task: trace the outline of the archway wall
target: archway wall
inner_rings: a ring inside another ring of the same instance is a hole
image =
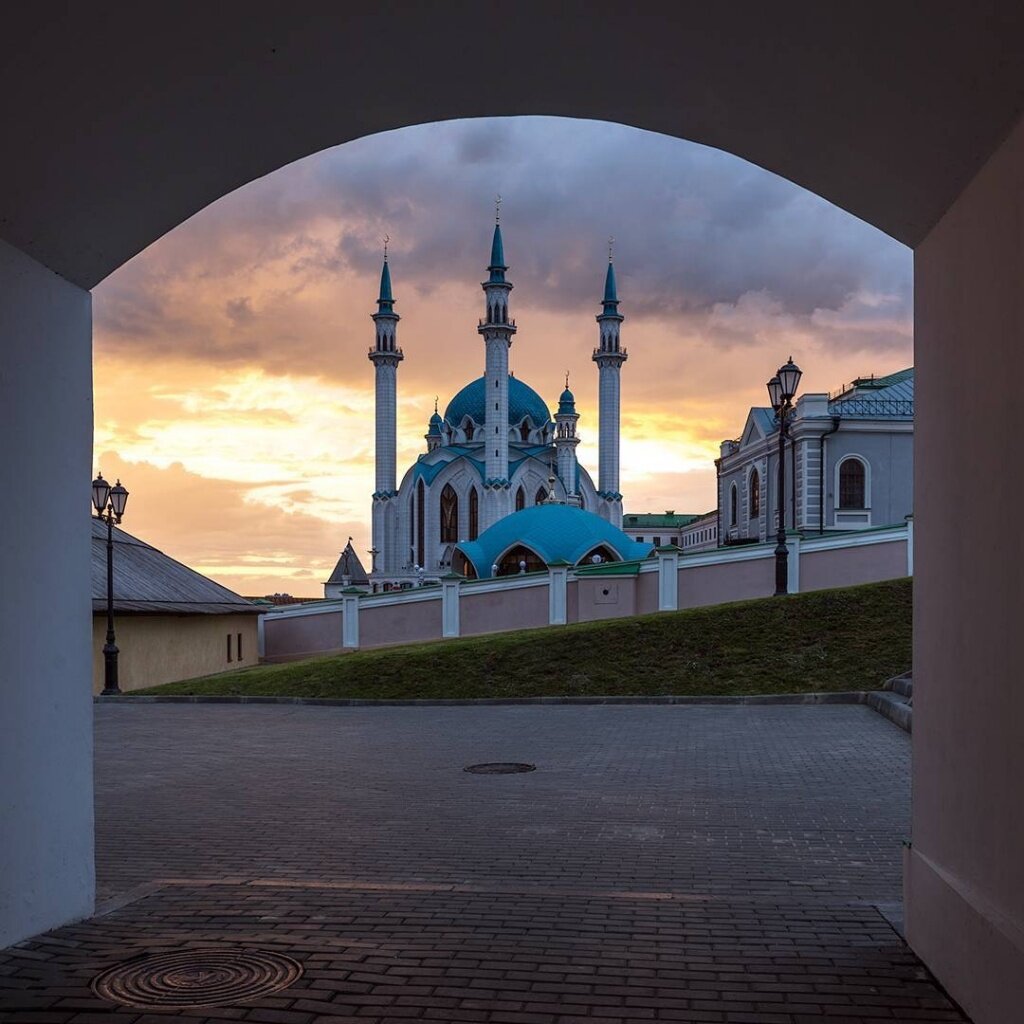
[[[1024,545],[1015,515],[1024,502],[1019,446],[1024,345],[1024,127],[1022,120],[916,252],[915,272],[917,408],[915,458],[915,516],[913,810],[912,844],[905,857],[907,932],[910,943],[977,1024],[993,1024],[1020,1019],[1024,990],[1024,701],[1021,667],[1021,623],[1024,616]]]
[[[957,3],[825,5],[624,5],[608,0],[551,4],[524,0],[511,20],[502,8],[400,4],[309,6],[282,14],[280,6],[254,0],[240,19],[237,6],[181,2],[154,27],[146,23],[156,12],[113,0],[100,15],[83,5],[20,6],[7,14],[7,35],[19,41],[0,66],[0,122],[9,159],[0,162],[0,236],[82,287],[91,287],[155,239],[224,194],[295,159],[354,138],[411,124],[482,115],[552,114],[614,121],[685,138],[733,152],[808,188],[912,246],[921,240],[1013,123],[1024,89],[1024,71],[1016,49],[1024,30],[1024,8],[1014,3],[978,3],[969,18]]]
[[[4,439],[3,479],[6,519],[0,535],[0,847],[0,947],[92,912],[94,895],[93,842],[90,537],[89,496],[92,439],[90,295],[0,241],[0,437]]]

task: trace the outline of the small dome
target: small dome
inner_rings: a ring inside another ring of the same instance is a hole
[[[647,558],[654,545],[634,541],[602,517],[574,506],[549,503],[530,507],[504,517],[486,530],[474,541],[460,543],[456,548],[472,566],[478,578],[491,578],[493,565],[499,564],[503,556],[516,547],[528,548],[546,565],[557,563],[577,564],[597,548],[604,548],[619,560],[628,561]]]
[[[544,427],[551,419],[549,410],[537,392],[517,378],[509,376],[508,422],[510,426],[520,424],[525,416],[529,416],[535,428]],[[451,399],[443,418],[454,427],[458,427],[468,415],[480,427],[486,422],[486,380],[481,376],[464,387]]]
[[[558,412],[561,414],[570,414],[575,413],[575,400],[573,394],[567,386],[560,396]]]
[[[443,421],[440,415],[436,411],[431,417],[429,421],[428,434],[430,436],[439,436],[443,425]]]

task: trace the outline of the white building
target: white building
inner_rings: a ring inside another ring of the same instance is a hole
[[[807,532],[860,529],[902,523],[913,511],[914,372],[911,368],[882,377],[862,377],[833,394],[809,393],[800,396],[786,423],[786,476],[783,500],[786,528]],[[778,519],[778,419],[771,408],[751,407],[741,437],[723,442],[717,465],[721,543],[768,541],[775,535]]]
[[[509,351],[519,328],[510,314],[511,283],[506,277],[502,232],[496,223],[484,291],[486,311],[476,327],[484,346],[484,374],[458,390],[441,416],[436,407],[425,436],[427,449],[405,473],[400,486],[396,482],[396,441],[397,372],[404,355],[397,343],[398,321],[387,257],[382,270],[374,346],[368,354],[376,375],[376,488],[373,495],[371,587],[375,592],[414,584],[450,573],[456,544],[475,541],[479,534],[516,511],[551,500],[583,508],[619,528],[622,520],[622,496],[619,490],[620,404],[619,372],[628,355],[620,344],[621,316],[612,261],[608,262],[602,311],[597,317],[600,339],[592,357],[599,369],[599,478],[597,486],[576,457],[578,416],[567,379],[554,416],[536,391],[509,373]]]

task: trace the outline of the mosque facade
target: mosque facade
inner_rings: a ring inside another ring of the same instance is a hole
[[[544,504],[566,505],[603,520],[612,531],[602,551],[624,557],[630,540],[622,532],[622,495],[619,490],[620,374],[628,355],[620,343],[621,322],[614,267],[609,255],[601,313],[597,315],[598,343],[592,357],[599,374],[599,460],[597,485],[577,458],[579,416],[567,380],[553,416],[538,392],[509,372],[509,354],[519,328],[510,314],[511,281],[507,278],[501,226],[495,223],[487,280],[482,283],[486,306],[476,329],[483,346],[483,374],[456,392],[442,414],[436,407],[425,434],[426,450],[397,482],[397,377],[404,355],[397,341],[399,319],[386,255],[383,266],[375,322],[375,342],[368,355],[375,371],[375,490],[372,496],[372,539],[370,583],[373,591],[389,590],[436,579],[469,562],[457,556],[458,545],[475,543],[482,534],[512,516],[537,530],[548,517],[516,517],[517,513]],[[507,571],[496,562],[485,574],[494,575]],[[623,543],[616,553],[615,542],[620,535]]]

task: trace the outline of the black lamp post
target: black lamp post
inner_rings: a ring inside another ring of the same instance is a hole
[[[119,650],[115,642],[113,611],[113,543],[112,530],[115,522],[120,524],[126,505],[129,492],[122,486],[119,479],[112,488],[100,472],[92,484],[92,500],[98,518],[107,523],[107,633],[103,650],[105,667],[103,695],[116,695],[121,693],[118,683],[118,658]]]
[[[786,542],[785,519],[785,447],[787,414],[792,410],[792,402],[798,388],[802,372],[790,357],[787,362],[767,384],[771,403],[779,421],[779,456],[777,509],[778,521],[777,544],[775,550],[776,586],[775,595],[786,595],[788,591],[788,548]]]

